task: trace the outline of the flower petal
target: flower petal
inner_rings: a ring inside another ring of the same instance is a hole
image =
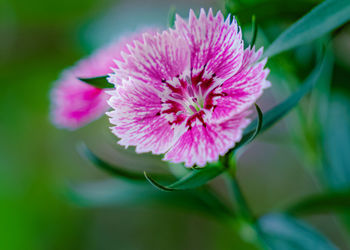
[[[270,86],[270,83],[266,80],[269,70],[264,68],[266,63],[267,58],[258,63],[256,63],[262,54],[262,49],[256,52],[254,46],[251,50],[249,46],[245,51],[242,66],[235,75],[225,81],[221,87],[213,91],[209,97],[207,102],[212,102],[212,105],[215,107],[212,115],[212,119],[218,122],[225,120],[235,114],[239,113],[252,105],[261,95],[264,89]],[[220,98],[215,98],[216,91],[221,94]]]
[[[118,143],[125,146],[136,146],[136,151],[138,153],[151,151],[155,154],[160,154],[166,152],[173,143],[176,133],[176,129],[170,125],[168,121],[164,116],[160,114],[162,107],[160,93],[154,88],[148,84],[140,81],[134,80],[130,78],[129,81],[123,80],[122,85],[117,86],[116,90],[108,92],[112,95],[108,103],[114,110],[107,113],[110,117],[110,122],[116,126],[112,128],[112,132],[121,139]]]
[[[143,43],[139,42],[135,42],[135,47],[129,47],[130,53],[123,53],[123,58],[124,62],[116,60],[117,68],[111,76],[110,75],[109,81],[117,85],[121,83],[123,79],[128,79],[129,77],[149,84],[159,88],[163,85],[162,80],[170,80],[186,71],[189,71],[189,49],[184,39],[175,32],[171,30],[154,35],[145,34],[143,38]]]
[[[143,35],[146,34],[151,35],[155,35],[158,29],[152,28],[146,28],[148,29],[143,29],[137,32],[128,34],[117,39],[113,41],[107,45],[95,51],[92,55],[87,58],[80,60],[74,67],[72,71],[78,78],[86,78],[102,76],[106,75],[113,72],[112,68],[116,67],[114,60],[123,60],[122,53],[129,53],[130,46],[136,41],[139,42],[143,42]]]
[[[219,155],[223,155],[241,139],[242,135],[242,131],[248,124],[250,120],[246,118],[250,113],[249,111],[245,111],[220,124],[210,124],[205,126],[198,124],[194,126],[182,135],[166,154],[163,160],[169,160],[176,163],[185,162],[186,166],[190,167],[194,165],[203,166],[208,162],[218,161]]]
[[[207,16],[202,8],[198,20],[196,17],[192,9],[190,12],[189,21],[187,22],[177,15],[175,25],[177,33],[178,32],[185,38],[187,43],[190,45],[191,55],[191,67],[194,75],[199,73],[204,69],[203,78],[209,79],[213,74],[219,79],[225,80],[234,74],[240,67],[243,55],[243,45],[242,36],[235,19],[231,24],[230,21],[230,16],[225,20],[220,10],[214,18],[212,11],[210,8]]]
[[[51,111],[52,122],[58,127],[72,129],[78,128],[98,118],[108,110],[108,106],[107,102],[108,96],[103,90],[96,88],[84,83],[76,78],[71,72],[65,72],[56,87],[52,90],[51,95],[53,103]]]
[[[78,78],[86,78],[102,76],[113,72],[111,68],[114,64],[113,59],[122,59],[121,53],[129,51],[127,45],[135,40],[142,41],[142,33],[131,33],[130,35],[123,37],[96,51],[88,57],[79,61],[76,65],[71,68],[64,71],[61,77],[56,83],[54,88],[51,93],[51,98],[52,102],[51,113],[53,123],[58,127],[70,129],[76,129],[102,116],[108,109],[107,100],[109,96],[102,90],[91,86],[77,79]],[[146,31],[151,34],[155,34],[155,29],[147,29]]]

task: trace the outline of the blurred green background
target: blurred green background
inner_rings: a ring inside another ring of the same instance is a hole
[[[251,14],[255,14],[259,25],[258,45],[267,45],[292,23],[321,1],[311,0],[252,0],[229,2],[214,1],[122,0],[118,1],[106,0],[57,0],[45,1],[1,0],[0,5],[0,230],[0,249],[7,250],[81,249],[88,250],[120,249],[124,250],[145,249],[255,249],[230,228],[212,218],[199,213],[156,203],[131,202],[106,204],[103,200],[96,204],[81,204],[69,194],[72,186],[93,181],[103,182],[109,177],[80,157],[76,150],[76,145],[83,140],[102,156],[113,161],[142,170],[150,166],[162,168],[166,165],[150,155],[134,156],[131,150],[124,150],[114,145],[116,140],[109,132],[109,125],[106,117],[74,132],[56,129],[49,121],[50,89],[62,70],[118,35],[149,25],[166,27],[169,7],[173,5],[183,17],[187,17],[189,8],[225,9],[235,13],[249,39]],[[331,34],[335,63],[333,72],[307,100],[281,123],[257,139],[240,158],[238,175],[248,202],[257,215],[294,202],[303,197],[329,187],[349,185],[350,172],[342,167],[344,162],[348,162],[350,114],[349,100],[350,58],[350,26],[346,25]],[[269,60],[272,85],[260,102],[262,109],[266,110],[278,101],[286,97],[313,68],[318,44],[317,40]],[[341,249],[349,249],[349,232],[337,216],[328,214],[309,216],[304,218],[337,245]],[[221,178],[214,181],[215,188],[227,197]],[[333,145],[342,144],[340,151]],[[324,155],[328,162],[325,168]]]

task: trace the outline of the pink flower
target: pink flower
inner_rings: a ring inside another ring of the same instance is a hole
[[[223,155],[241,139],[243,130],[250,121],[247,117],[250,113],[249,109],[260,96],[269,83],[266,79],[269,71],[265,68],[266,60],[258,61],[262,54],[262,49],[256,52],[254,48],[247,47],[244,51],[241,32],[235,20],[231,24],[229,16],[225,21],[220,11],[214,18],[211,8],[207,16],[202,8],[198,20],[191,9],[188,23],[177,15],[175,25],[175,31],[171,29],[155,35],[145,34],[143,38],[143,43],[137,41],[131,51],[123,55],[123,61],[116,61],[118,67],[109,79],[116,87],[110,94],[109,104],[114,110],[108,113],[111,123],[115,125],[112,129],[112,133],[120,137],[119,144],[126,146],[135,146],[138,153],[150,151],[155,154],[165,154],[164,159],[177,163],[184,162],[186,166],[203,166],[208,162],[218,161],[219,155]]]
[[[85,125],[103,115],[109,108],[107,101],[109,97],[105,90],[94,87],[79,80],[78,78],[89,78],[103,76],[113,72],[112,67],[115,67],[113,60],[122,60],[121,52],[127,53],[128,49],[127,45],[135,40],[142,41],[142,33],[135,33],[120,39],[103,48],[98,50],[87,58],[81,60],[73,67],[64,71],[59,79],[55,84],[55,86],[51,93],[52,106],[51,107],[51,117],[54,124],[58,127],[70,129],[75,129]],[[148,30],[150,34],[154,34],[155,30]]]

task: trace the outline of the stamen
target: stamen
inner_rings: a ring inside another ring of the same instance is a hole
[[[189,107],[193,113],[196,113],[197,112],[196,108],[192,105],[189,105]]]
[[[191,98],[192,97],[194,96],[194,92],[191,86],[189,84],[187,87],[188,92]]]
[[[177,116],[183,115],[190,116],[197,114],[199,114],[199,112],[203,112],[205,99],[206,95],[213,89],[218,85],[213,83],[207,90],[203,90],[201,86],[205,83],[202,78],[197,82],[195,87],[193,84],[191,75],[187,75],[189,76],[185,76],[185,80],[178,80],[178,78],[173,79],[171,83],[165,81],[172,92],[169,94],[168,99],[179,104],[183,109],[173,113]],[[178,82],[181,84],[174,84]],[[203,123],[205,121],[200,121]],[[178,104],[173,104],[176,105]]]
[[[197,85],[199,92],[199,97],[202,98],[203,98],[202,89],[200,86],[202,83],[203,82],[199,82]]]
[[[179,100],[183,100],[183,96],[177,93],[171,93],[171,96]]]
[[[189,85],[192,85],[192,82],[191,77],[187,76],[186,75],[186,80]]]

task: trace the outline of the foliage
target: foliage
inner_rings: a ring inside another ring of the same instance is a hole
[[[271,72],[271,81],[274,87],[268,101],[259,103],[256,117],[246,129],[240,142],[217,162],[202,168],[187,169],[179,164],[167,167],[157,157],[134,155],[132,151],[114,147],[101,157],[83,144],[79,146],[79,153],[100,169],[96,171],[77,159],[74,149],[76,142],[83,140],[89,145],[104,145],[109,139],[99,126],[103,125],[104,132],[108,125],[102,120],[71,134],[53,130],[46,117],[49,85],[61,69],[71,64],[96,42],[87,37],[91,34],[103,40],[103,34],[127,25],[105,19],[96,21],[102,5],[111,10],[109,4],[96,1],[76,2],[71,7],[69,1],[54,1],[49,9],[43,1],[24,3],[13,0],[0,5],[5,27],[0,29],[2,40],[0,63],[3,86],[0,92],[0,110],[4,118],[0,125],[1,132],[0,183],[1,221],[4,229],[0,234],[0,249],[109,249],[110,242],[122,249],[183,249],[185,243],[203,249],[348,249],[350,243],[340,237],[350,238],[346,232],[331,234],[340,227],[331,223],[334,217],[325,219],[328,231],[307,216],[319,214],[337,214],[336,220],[350,229],[350,161],[349,74],[348,51],[345,50],[349,35],[350,2],[346,0],[300,0],[290,1],[268,0],[225,0],[225,13],[236,15],[242,27],[246,42],[265,46]],[[291,164],[295,164],[294,169],[307,177],[309,190],[300,178],[291,180],[292,185],[285,184],[286,177],[279,176]],[[123,4],[118,15],[111,12],[113,17],[130,15],[134,19],[140,19],[149,9],[135,5],[124,14]],[[113,88],[106,80],[107,76],[80,80],[99,88]],[[180,5],[169,10],[167,25],[174,26],[175,12],[185,13]],[[275,147],[273,153],[277,167],[269,169],[271,144]],[[166,13],[159,4],[151,14],[159,19],[158,13]],[[291,153],[286,158],[282,151],[286,146]],[[260,154],[267,157],[262,161],[253,159]],[[257,167],[248,175],[242,169],[252,170],[252,166]],[[251,147],[239,160],[239,153]],[[99,170],[106,172],[109,178],[101,174]],[[64,197],[59,194],[64,185]],[[278,127],[268,132],[278,122]],[[66,204],[68,198],[74,205]],[[80,23],[89,17],[89,22]],[[280,172],[271,173],[278,168]]]
[[[230,174],[229,180],[232,184],[233,192],[239,209],[234,213],[228,209],[224,209],[226,215],[241,220],[255,230],[258,238],[254,237],[246,240],[257,246],[272,249],[337,249],[332,243],[306,223],[285,214],[270,214],[259,217],[255,224],[253,215],[247,203],[236,179],[236,165],[231,163],[235,158],[235,152],[240,148],[245,146],[254,140],[258,133],[268,129],[285,116],[296,106],[303,97],[310,93],[317,83],[323,79],[332,65],[332,52],[329,46],[323,49],[322,57],[318,59],[317,65],[299,88],[287,98],[266,112],[262,112],[256,104],[258,116],[245,130],[241,141],[216,163],[212,163],[202,168],[192,168],[178,180],[167,185],[160,184],[157,179],[170,181],[171,175],[165,178],[144,172],[145,179],[140,173],[133,173],[108,164],[94,155],[85,147],[85,152],[90,159],[103,169],[115,176],[132,180],[147,180],[155,187],[163,191],[170,191],[193,190],[194,193],[199,192],[197,189],[228,170]],[[279,35],[270,45],[264,55],[270,57],[304,44],[321,37],[327,33],[334,30],[348,21],[350,17],[350,2],[345,0],[327,0],[317,6]],[[342,211],[350,211],[349,192],[341,190],[309,197],[287,209],[288,213],[293,214]],[[335,150],[336,145],[332,145],[334,138],[336,142],[341,141],[334,137],[331,131],[336,131],[335,136],[343,136],[347,133],[346,124],[343,130],[325,126],[329,131],[324,133],[326,142],[325,147],[331,146],[324,154],[329,156],[326,160],[334,166],[326,169],[330,174],[325,178],[334,186],[341,179],[346,180],[347,173],[337,177],[336,171],[346,171],[348,165],[347,161],[348,157],[340,150]],[[108,87],[101,81],[104,77],[90,79],[81,79],[90,84],[100,87]],[[252,44],[255,43],[258,28],[255,16],[252,17]],[[337,126],[342,117],[334,117],[335,113],[328,122],[329,126]],[[171,8],[169,16],[169,26],[172,27],[174,23],[175,9]],[[343,149],[350,149],[349,145],[344,145]],[[187,197],[188,193],[183,193],[182,199]],[[198,205],[195,200],[190,198],[191,202]],[[215,204],[217,199],[208,202]],[[347,187],[348,181],[341,185]],[[219,202],[221,208],[226,206]],[[226,11],[230,11],[229,4]],[[170,196],[163,195],[168,199]],[[348,143],[345,138],[344,143]],[[144,199],[144,195],[139,197]]]

